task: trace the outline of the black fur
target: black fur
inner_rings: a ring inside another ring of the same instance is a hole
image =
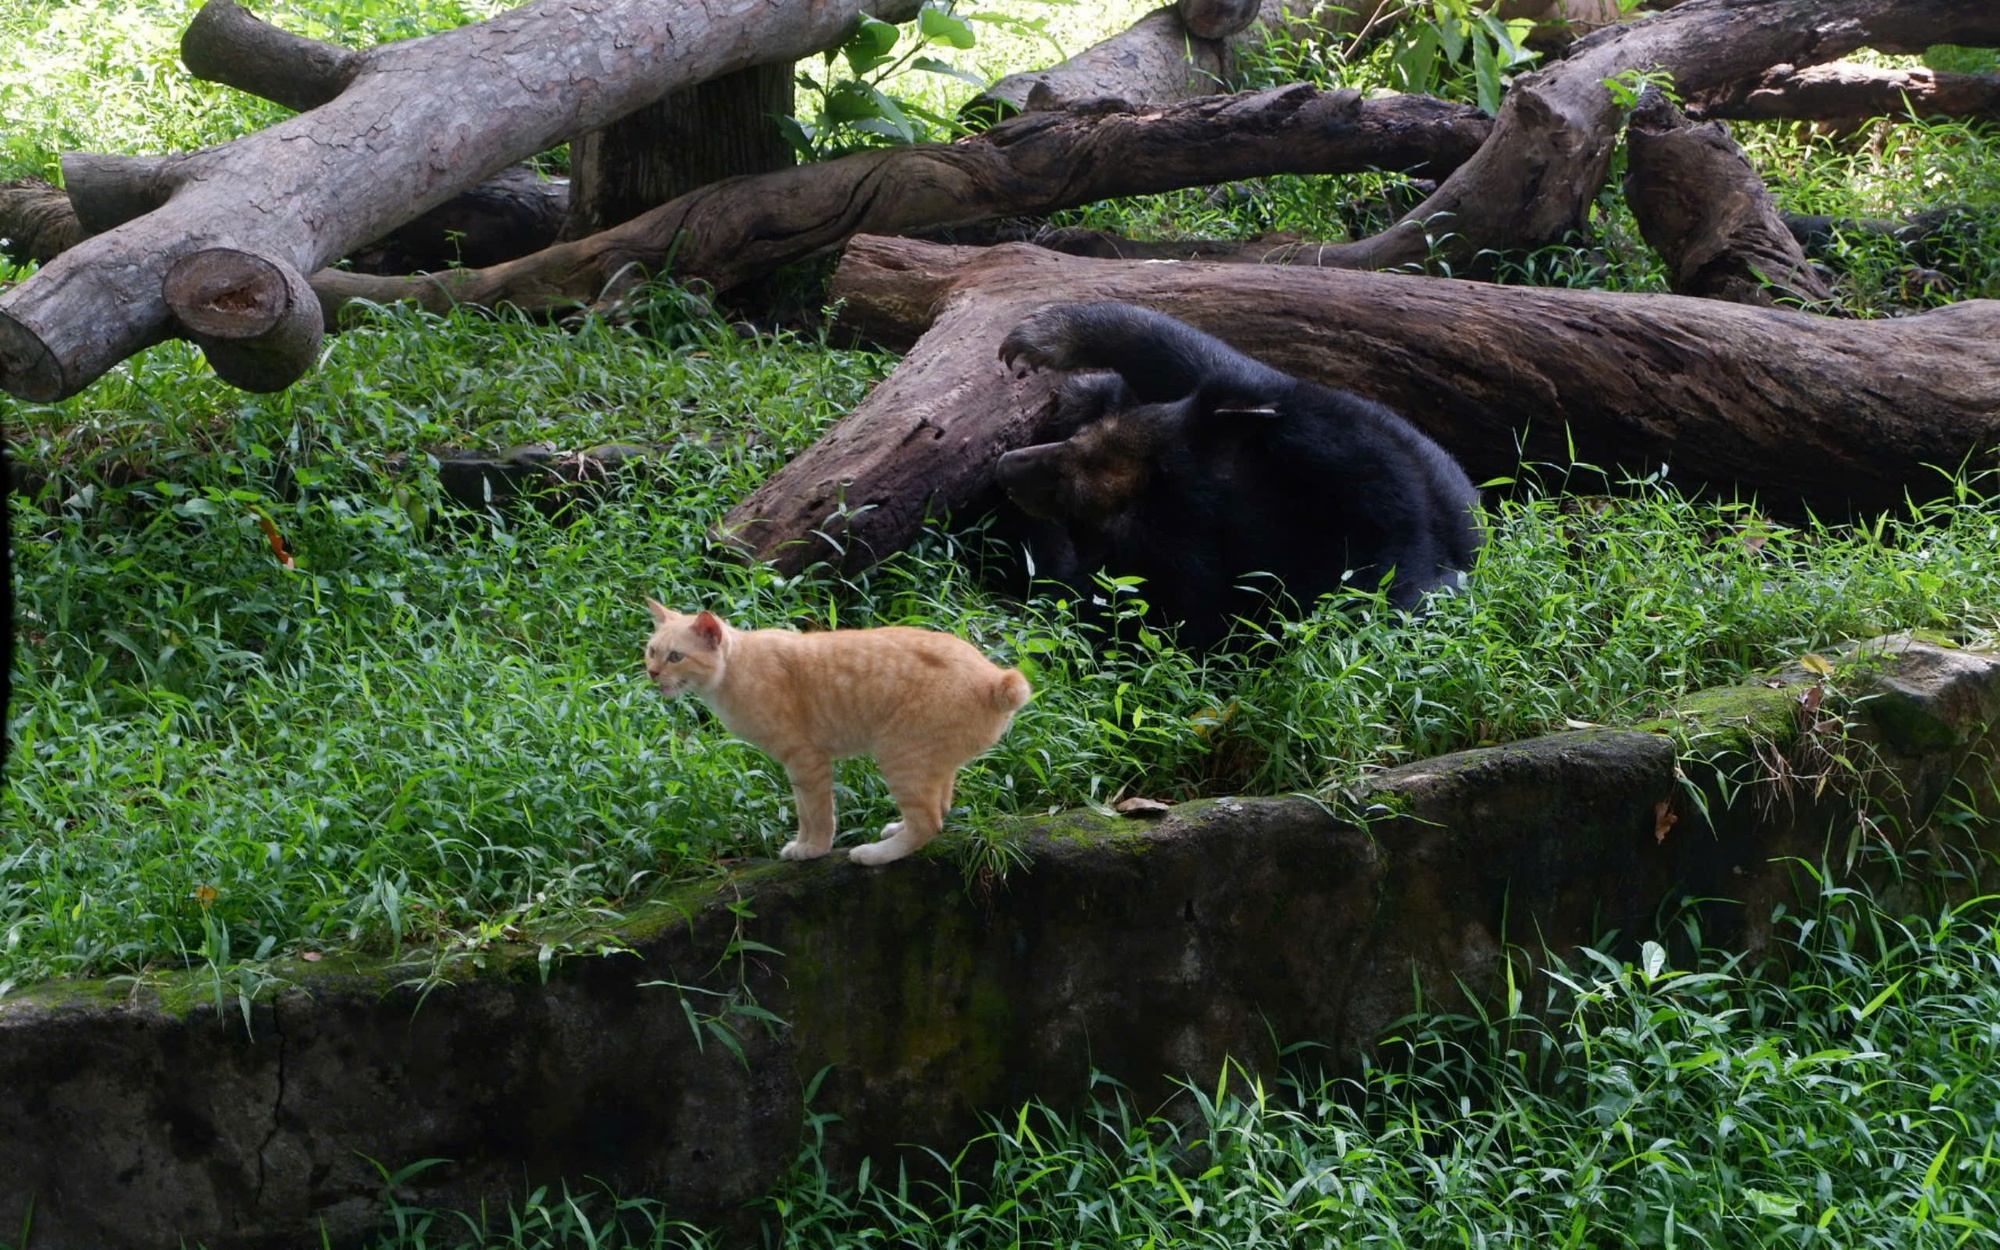
[[[1027,518],[1021,531],[1039,574],[1087,592],[1095,571],[1146,578],[1142,594],[1158,621],[1180,623],[1182,645],[1204,650],[1222,639],[1237,616],[1258,614],[1277,601],[1306,606],[1344,584],[1370,590],[1389,577],[1389,600],[1406,609],[1471,565],[1481,539],[1473,514],[1477,493],[1452,457],[1398,414],[1370,400],[1288,376],[1169,316],[1119,302],[1052,305],[1028,317],[1004,339],[999,353],[1010,369],[1109,370],[1069,380],[1059,397],[1056,441],[1007,453],[996,466],[999,482]]]

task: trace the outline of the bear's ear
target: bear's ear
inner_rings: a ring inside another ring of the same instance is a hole
[[[711,612],[704,609],[694,619],[691,627],[696,637],[711,647],[719,647],[723,636],[723,622]]]

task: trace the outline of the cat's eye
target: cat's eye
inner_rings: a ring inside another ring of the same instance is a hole
[[[684,657],[682,652],[674,650],[668,652],[665,657],[665,662],[671,664],[680,663]]]

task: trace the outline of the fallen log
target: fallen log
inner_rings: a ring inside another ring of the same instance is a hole
[[[1648,90],[1627,127],[1628,164],[1624,191],[1643,237],[1667,263],[1672,290],[1678,294],[1772,307],[1782,303],[1830,311],[1836,302],[1779,213],[1764,182],[1722,122],[1691,123],[1659,90]]]
[[[648,273],[701,279],[722,290],[842,243],[856,233],[901,233],[1008,215],[1042,213],[1103,199],[1277,173],[1336,173],[1407,167],[1439,177],[1476,151],[1490,125],[1477,110],[1418,95],[1363,101],[1357,92],[1295,87],[1200,99],[1158,110],[1100,108],[1030,114],[952,144],[927,144],[857,153],[838,160],[710,184],[609,230],[498,266],[399,278],[326,271],[313,279],[330,318],[347,300],[410,301],[438,312],[459,303],[545,309],[592,303],[608,308],[627,284]]]
[[[1854,321],[1686,297],[1511,287],[1410,275],[1079,259],[1020,244],[978,250],[883,238],[856,238],[837,271],[834,293],[871,332],[918,338],[907,358],[854,412],[730,511],[721,529],[749,554],[791,573],[824,560],[852,572],[910,543],[929,515],[973,513],[991,499],[992,464],[1002,452],[1039,440],[1051,414],[1055,377],[1012,378],[994,356],[1001,338],[1025,313],[1055,300],[1120,299],[1163,310],[1287,372],[1355,391],[1395,407],[1459,457],[1476,481],[1516,474],[1521,458],[1567,466],[1573,458],[1643,474],[1665,464],[1682,488],[1756,492],[1761,506],[1782,517],[1865,514],[1950,493],[1950,469],[2000,470],[2000,301],[1972,301],[1904,318]]]
[[[1668,76],[1681,94],[1695,97],[1757,76],[1774,64],[1804,65],[1830,61],[1861,47],[1909,54],[1936,43],[2000,44],[2000,5],[1967,4],[1957,0],[1857,0],[1839,5],[1837,15],[1821,0],[1693,0],[1627,25],[1599,31],[1577,42],[1562,61],[1514,80],[1486,145],[1440,185],[1434,194],[1388,229],[1362,241],[1299,250],[1295,263],[1358,269],[1388,269],[1440,261],[1467,272],[1477,268],[1482,252],[1543,247],[1581,232],[1604,181],[1635,75]]]
[[[1787,64],[1776,65],[1757,77],[1691,98],[1686,105],[1689,115],[1701,119],[1756,120],[1803,120],[1856,123],[1880,117],[1941,119],[2000,118],[2000,75],[1951,74],[1920,67],[1907,69],[1834,62],[1802,68]]]
[[[70,249],[0,299],[0,387],[26,399],[53,400],[75,393],[122,359],[167,336],[185,336],[200,344],[221,377],[247,389],[281,389],[311,365],[319,342],[321,305],[305,293],[305,275],[497,171],[579,132],[596,129],[678,88],[759,63],[798,58],[837,43],[860,12],[901,20],[915,15],[917,0],[824,0],[663,8],[649,0],[538,0],[484,22],[337,57],[338,96],[265,130],[175,161],[142,215]],[[245,57],[300,61],[299,39],[275,34],[232,44]],[[204,281],[168,285],[168,275],[185,261],[203,266]]]

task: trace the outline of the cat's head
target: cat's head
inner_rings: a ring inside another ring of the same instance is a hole
[[[669,697],[692,691],[705,692],[721,680],[726,657],[726,625],[706,609],[693,615],[675,612],[649,598],[646,603],[657,624],[645,647],[646,674]]]

